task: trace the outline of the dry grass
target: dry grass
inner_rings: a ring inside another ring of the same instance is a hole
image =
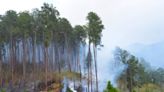
[[[164,90],[157,85],[150,83],[149,84],[145,84],[140,88],[136,88],[136,92],[164,92]]]

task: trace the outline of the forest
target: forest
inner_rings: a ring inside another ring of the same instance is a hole
[[[101,40],[103,28],[105,28],[101,19],[95,12],[89,12],[86,16],[86,25],[80,25],[72,26],[68,19],[60,16],[60,12],[51,4],[44,3],[40,9],[36,8],[31,12],[27,11],[19,12],[19,13],[13,10],[9,10],[4,14],[0,16],[0,92],[102,92],[99,90],[103,90],[103,92],[164,92],[164,68],[153,69],[144,59],[141,59],[131,54],[127,51],[120,48],[116,48],[114,55],[114,61],[117,67],[121,67],[122,65],[125,67],[122,72],[116,79],[117,87],[113,86],[109,80],[107,86],[102,89],[99,88],[98,70],[98,66],[97,62],[102,62],[97,60],[97,54],[99,49],[104,47]]]

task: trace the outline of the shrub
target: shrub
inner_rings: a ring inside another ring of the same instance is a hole
[[[68,86],[66,92],[73,92]]]
[[[106,88],[104,91],[105,92],[118,92],[118,90],[112,86],[110,81],[109,80]]]

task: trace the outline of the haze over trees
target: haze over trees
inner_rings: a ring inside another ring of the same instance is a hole
[[[139,59],[139,58],[129,53],[129,52],[118,47],[119,48],[116,48],[114,55],[116,64],[121,66],[122,63],[125,67],[123,71],[118,77],[116,80],[118,88],[120,91],[120,92],[124,91],[122,92],[163,92],[164,80],[164,70],[163,68],[159,68],[155,69],[150,66],[149,65],[143,58]]]
[[[110,81],[107,82],[107,86],[103,87],[106,89],[100,89],[99,86],[98,72],[98,67],[97,52],[98,47],[103,47],[101,42],[102,34],[104,27],[103,23],[100,17],[94,12],[89,12],[86,16],[86,25],[78,25],[72,26],[68,19],[60,16],[60,12],[51,4],[44,3],[40,9],[36,8],[31,12],[27,11],[17,12],[13,10],[9,10],[4,14],[0,16],[0,92],[38,92],[42,91],[59,92],[74,92],[75,89],[78,92],[102,92],[99,90],[103,90],[105,92],[164,92],[164,69],[162,68],[155,69],[148,65],[144,59],[136,57],[129,52],[118,47],[115,51],[114,56],[114,61],[118,67],[114,68],[125,66],[122,72],[117,76],[116,81],[116,87],[112,86]]]
[[[87,19],[88,23],[85,25],[77,25],[73,28],[71,24],[66,18],[60,17],[59,11],[52,5],[44,3],[41,9],[35,9],[31,12],[25,11],[17,13],[16,11],[12,10],[8,10],[4,15],[0,15],[0,88],[6,88],[6,85],[10,85],[11,89],[15,90],[16,86],[23,84],[22,88],[31,82],[41,81],[44,86],[39,89],[44,90],[49,90],[49,82],[54,81],[62,86],[62,81],[64,77],[68,77],[67,72],[72,75],[70,78],[74,80],[79,79],[81,82],[83,79],[82,72],[84,72],[84,66],[87,66],[88,72],[87,71],[88,77],[87,76],[88,84],[88,88],[88,92],[93,92],[98,91],[97,63],[97,46],[101,44],[101,38],[102,34],[101,33],[104,27],[100,18],[96,13],[92,12],[88,13]],[[87,57],[85,55],[86,51],[87,43],[89,44],[88,48]],[[96,83],[93,84],[93,79],[96,79]],[[94,57],[94,63],[91,61]],[[96,74],[95,78],[94,78],[93,74]],[[86,41],[88,38],[89,42]],[[93,85],[95,89],[93,89]],[[92,72],[95,71],[95,73]]]

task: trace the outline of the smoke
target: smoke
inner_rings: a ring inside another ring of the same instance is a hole
[[[109,54],[105,53],[105,54],[104,56],[104,52],[106,52],[107,51],[105,51],[101,50],[103,51],[99,51],[98,58],[98,72],[99,84],[100,92],[104,92],[102,91],[106,88],[108,80],[109,81],[111,81],[112,85],[116,87],[117,85],[117,80],[118,78],[128,66],[122,63],[119,63],[114,60],[113,52],[111,51],[107,53]],[[107,55],[109,56],[106,56]]]

